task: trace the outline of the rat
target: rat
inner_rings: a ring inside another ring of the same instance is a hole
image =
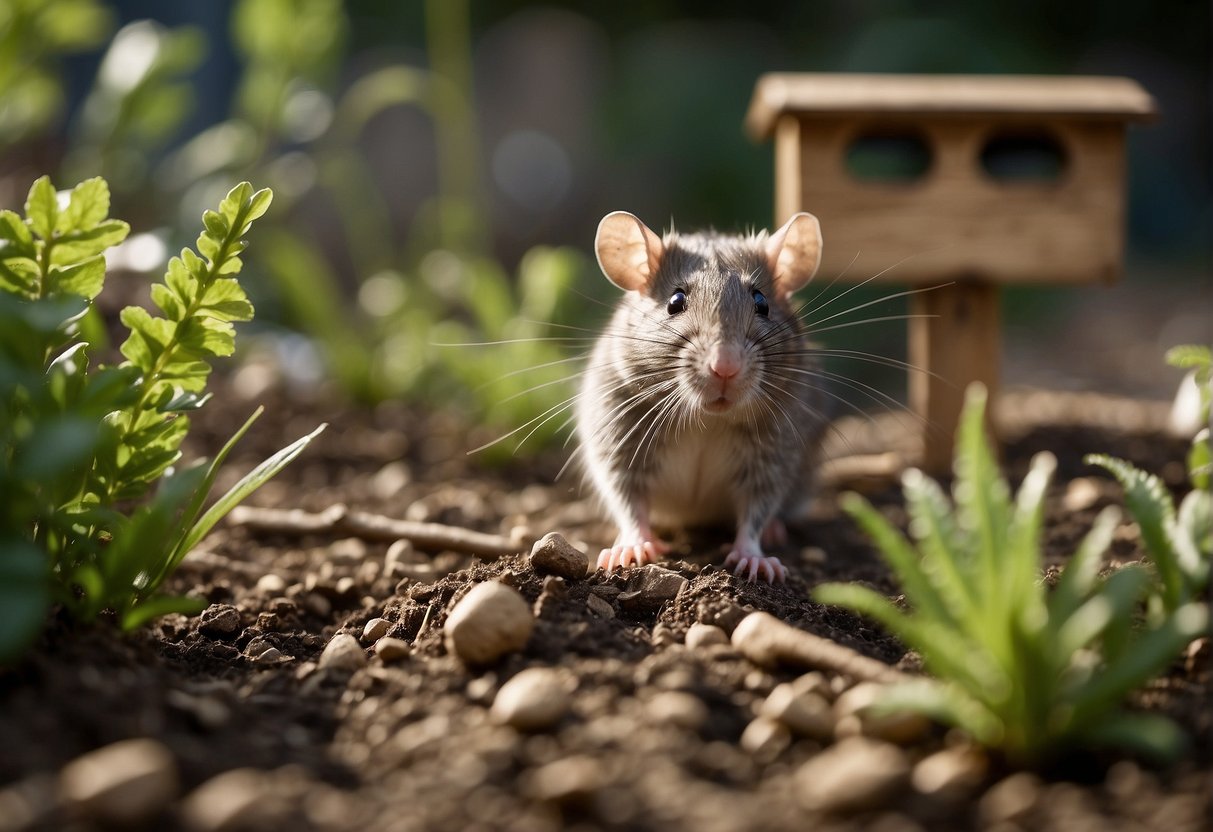
[[[625,294],[593,347],[577,400],[576,427],[586,476],[620,529],[613,546],[601,550],[597,566],[610,571],[660,560],[671,548],[653,532],[653,524],[678,528],[735,522],[736,535],[723,565],[737,575],[772,583],[786,579],[786,567],[762,547],[787,541],[782,517],[803,503],[825,427],[825,391],[791,295],[809,282],[821,262],[821,226],[812,214],[797,213],[775,232],[733,236],[708,232],[659,236],[634,215],[620,210],[602,218],[594,246],[602,273]]]

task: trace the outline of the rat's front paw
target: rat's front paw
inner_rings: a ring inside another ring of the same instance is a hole
[[[610,548],[606,548],[601,551],[598,559],[597,566],[609,572],[631,566],[639,566],[659,560],[669,551],[669,545],[656,539],[628,544],[617,544]]]
[[[744,577],[751,582],[755,582],[759,576],[768,583],[782,582],[786,581],[787,571],[778,558],[766,556],[759,551],[747,550],[736,548],[727,556],[724,565],[725,569],[732,569],[733,574],[738,577]]]

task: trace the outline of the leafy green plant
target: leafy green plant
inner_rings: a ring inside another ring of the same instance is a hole
[[[152,299],[160,315],[132,305],[120,315],[130,334],[120,350],[126,360],[118,366],[91,367],[79,324],[105,283],[104,251],[127,236],[128,224],[109,218],[109,190],[103,178],[88,179],[61,196],[44,176],[31,187],[23,218],[11,211],[0,211],[0,576],[0,659],[11,657],[40,629],[50,603],[60,603],[77,619],[90,620],[106,609],[114,612],[121,626],[128,629],[167,611],[198,611],[201,600],[164,596],[157,590],[186,554],[227,511],[292,460],[320,430],[296,441],[254,469],[207,511],[203,509],[221,462],[259,414],[259,409],[212,461],[177,467],[191,411],[203,406],[211,361],[234,351],[234,322],[252,319],[253,311],[237,278],[247,231],[269,206],[271,194],[242,183],[230,191],[216,211],[206,211],[196,253],[188,248],[170,262],[164,281],[152,287]]]
[[[1113,507],[1101,513],[1051,592],[1041,579],[1040,540],[1044,498],[1056,462],[1050,454],[1036,455],[1014,501],[984,435],[985,389],[975,384],[969,390],[957,441],[952,507],[939,484],[913,469],[903,479],[912,540],[906,538],[861,497],[847,494],[843,506],[877,544],[902,586],[909,609],[904,611],[875,591],[855,585],[828,584],[817,588],[815,598],[874,618],[922,656],[934,677],[892,687],[883,703],[886,708],[915,710],[962,729],[985,745],[1003,750],[1013,761],[1033,762],[1077,743],[1125,745],[1163,758],[1176,752],[1184,740],[1178,729],[1162,716],[1122,711],[1121,704],[1128,693],[1147,682],[1208,627],[1208,609],[1202,604],[1188,601],[1137,627],[1134,614],[1152,583],[1147,570],[1132,565],[1100,578],[1101,554],[1109,544],[1119,515]]]
[[[1157,574],[1156,589],[1150,596],[1149,615],[1155,620],[1204,595],[1208,588],[1213,557],[1213,491],[1210,487],[1210,448],[1209,429],[1206,425],[1195,435],[1188,457],[1188,469],[1192,488],[1176,508],[1173,497],[1161,479],[1123,460],[1100,454],[1087,456],[1085,461],[1109,471],[1121,484],[1129,512],[1137,523]],[[1207,425],[1210,413],[1210,376],[1213,365],[1213,349],[1199,346],[1180,346],[1168,351],[1167,361],[1174,366],[1193,369],[1200,396],[1201,420]]]

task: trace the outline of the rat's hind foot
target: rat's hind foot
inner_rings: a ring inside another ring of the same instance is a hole
[[[764,547],[777,548],[787,545],[789,540],[787,528],[783,521],[776,517],[768,521],[761,534],[761,542]]]
[[[777,581],[783,583],[786,579],[787,571],[778,558],[766,556],[759,551],[734,548],[727,557],[724,564],[726,570],[731,568],[734,575],[738,577],[744,577],[751,582],[755,582],[760,575],[765,582],[772,584]]]
[[[639,566],[659,560],[669,551],[670,547],[663,541],[654,538],[640,542],[628,544],[618,543],[612,547],[601,550],[596,567],[604,569],[609,572],[631,566]]]

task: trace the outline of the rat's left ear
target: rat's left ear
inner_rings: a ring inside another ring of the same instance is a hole
[[[816,272],[820,264],[822,253],[822,239],[819,221],[811,214],[802,212],[794,215],[780,228],[769,237],[766,246],[768,267],[774,278],[776,289],[785,298],[806,285]]]

